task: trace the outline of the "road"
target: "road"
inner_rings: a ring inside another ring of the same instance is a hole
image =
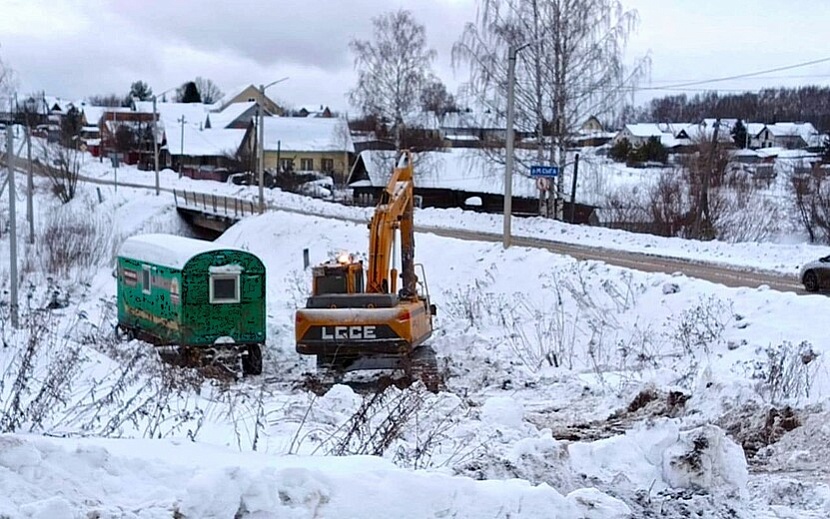
[[[788,276],[779,273],[754,271],[713,263],[708,263],[648,254],[564,243],[546,239],[514,236],[511,241],[514,246],[546,249],[552,252],[570,256],[580,260],[589,260],[605,262],[610,265],[647,272],[655,272],[671,274],[680,273],[688,277],[696,278],[731,287],[744,287],[755,288],[766,285],[773,290],[796,293],[802,295],[807,294],[795,275]],[[416,225],[416,231],[463,240],[501,243],[503,235],[496,233],[443,228],[431,226]],[[269,202],[269,209],[280,210],[297,214],[326,217],[324,214],[280,206]],[[81,176],[82,181],[102,185],[111,185],[115,182],[103,179]],[[155,190],[154,186],[131,183],[119,183],[120,186],[140,189]],[[366,219],[339,217],[337,219],[363,224],[367,223]],[[25,162],[18,158],[18,168],[24,173]],[[161,191],[172,193],[175,189],[162,187]]]

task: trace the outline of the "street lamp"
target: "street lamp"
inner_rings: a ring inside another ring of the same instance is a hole
[[[514,133],[515,103],[515,70],[517,53],[531,44],[528,43],[520,46],[510,45],[508,52],[508,78],[506,136],[506,155],[505,168],[504,191],[503,247],[506,249],[510,246],[511,230],[512,200],[512,179],[514,156]]]
[[[260,95],[260,99],[257,104],[258,130],[258,135],[259,145],[257,151],[257,166],[259,193],[259,210],[260,214],[264,212],[264,132],[264,113],[261,106],[265,96],[265,90],[274,85],[280,83],[289,79],[289,77],[285,77],[264,85],[260,84],[259,91]]]

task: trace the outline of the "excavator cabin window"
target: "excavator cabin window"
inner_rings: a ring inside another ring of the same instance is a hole
[[[327,268],[319,272],[315,272],[314,286],[315,285],[314,295],[337,294],[362,293],[364,290],[363,269],[335,268]],[[350,287],[349,276],[353,276],[352,287]]]

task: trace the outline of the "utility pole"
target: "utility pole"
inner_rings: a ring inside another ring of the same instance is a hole
[[[694,228],[695,239],[701,239],[702,225],[704,215],[707,222],[711,225],[710,217],[708,192],[710,181],[715,165],[715,158],[717,150],[719,128],[720,124],[720,118],[717,118],[714,124],[711,152],[709,158],[709,163],[703,175],[701,190],[699,197]]]
[[[7,147],[6,154],[8,174],[9,194],[10,241],[10,290],[11,302],[10,306],[12,327],[18,328],[18,287],[17,254],[16,199],[14,173],[14,156],[12,126],[10,123],[6,128],[6,133]]]
[[[32,154],[31,133],[31,129],[30,125],[27,125],[27,133],[26,137],[27,141],[27,159],[28,163],[27,174],[27,217],[29,229],[29,243],[34,245],[35,238],[33,206],[33,167]]]
[[[177,121],[181,123],[181,133],[180,150],[179,173],[179,178],[182,179],[183,170],[184,148],[184,127],[186,120],[184,114],[182,114],[181,118]]]
[[[266,85],[260,84],[259,88],[260,98],[257,103],[257,114],[258,118],[257,137],[259,143],[258,150],[257,168],[259,192],[259,212],[263,213],[265,208],[264,195],[264,112],[262,108],[265,98],[265,90],[274,85],[280,83],[289,79],[289,77],[285,77],[272,82]],[[278,162],[277,167],[280,167]]]
[[[258,152],[257,170],[258,176],[259,198],[259,212],[261,215],[264,211],[264,126],[264,112],[261,106],[265,96],[265,86],[261,83],[259,89],[260,95],[260,99],[257,105],[258,109],[258,132],[257,136],[259,141]]]
[[[570,223],[573,224],[575,220],[575,214],[576,204],[575,199],[577,187],[578,171],[579,161],[580,155],[577,153],[575,157],[571,195]]]
[[[159,153],[157,135],[157,131],[158,127],[157,122],[157,96],[153,95],[153,115],[152,128],[154,148],[154,161],[155,183],[155,191],[157,197],[160,193],[159,174]]]
[[[512,193],[512,184],[514,144],[515,78],[515,68],[518,49],[515,45],[510,45],[508,52],[508,79],[506,135],[506,153],[504,187],[503,246],[506,250],[510,245],[511,237]]]

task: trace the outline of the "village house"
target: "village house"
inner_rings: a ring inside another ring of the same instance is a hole
[[[206,128],[188,124],[181,129],[165,132],[166,139],[164,149],[170,158],[170,167],[192,178],[225,181],[229,174],[244,169],[251,169],[255,143],[255,133],[252,123],[246,129],[230,128]]]
[[[418,153],[415,164],[414,191],[419,207],[458,208],[491,213],[503,213],[504,203],[504,168],[480,152],[465,149],[445,148],[447,149]],[[395,151],[367,150],[357,156],[346,183],[352,189],[355,202],[360,205],[375,205],[388,182],[395,162]],[[513,177],[512,190],[513,214],[529,216],[538,215],[539,193],[536,180],[516,172]],[[595,207],[576,203],[575,223],[596,224]],[[565,214],[570,215],[571,202],[565,202]]]
[[[284,171],[300,171],[319,172],[331,175],[337,183],[341,184],[345,182],[355,149],[346,120],[337,118],[264,117],[264,135],[263,158],[265,169]]]
[[[623,140],[627,140],[635,148],[643,145],[648,142],[650,138],[656,138],[667,148],[674,148],[683,145],[688,144],[688,140],[683,136],[677,137],[672,133],[672,128],[667,125],[660,125],[652,123],[639,123],[635,124],[628,124],[621,130],[617,134],[612,141],[615,145]]]

